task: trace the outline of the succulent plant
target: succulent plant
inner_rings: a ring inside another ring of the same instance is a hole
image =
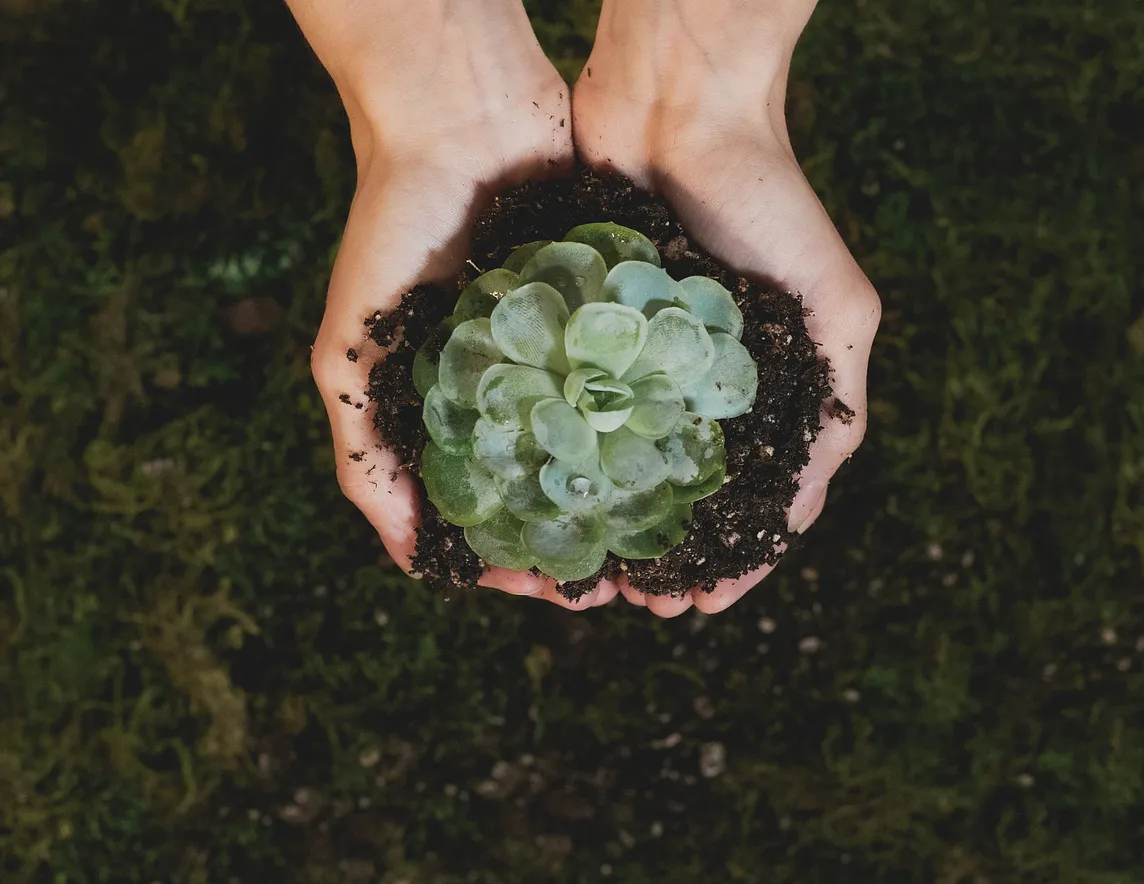
[[[463,290],[453,313],[416,354],[413,382],[424,399],[423,420],[430,436],[420,466],[429,498],[445,520],[465,528],[466,543],[487,563],[519,571],[534,567],[561,582],[587,578],[601,568],[608,550],[627,559],[658,558],[687,537],[692,503],[720,490],[726,473],[723,432],[717,421],[741,415],[752,407],[758,387],[757,365],[740,342],[744,319],[730,292],[713,279],[697,276],[675,281],[662,269],[655,245],[642,234],[609,222],[576,227],[560,242],[534,242],[518,248],[500,268],[483,274]]]

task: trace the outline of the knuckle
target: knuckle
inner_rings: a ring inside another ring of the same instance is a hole
[[[872,335],[879,325],[882,314],[882,306],[881,299],[871,283],[863,278],[862,284],[857,288],[852,297],[848,300],[846,308],[848,323],[856,328],[868,330]]]
[[[310,360],[311,372],[319,389],[323,391],[329,390],[337,383],[344,360],[344,356],[339,360],[329,348],[317,343],[312,350]]]

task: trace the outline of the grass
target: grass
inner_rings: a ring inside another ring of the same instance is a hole
[[[0,171],[0,876],[6,884],[553,882],[1086,882],[1144,881],[1144,311],[1140,220],[1144,215],[1144,17],[1131,0],[1002,4],[893,0],[823,4],[799,46],[789,102],[793,133],[808,175],[886,303],[871,369],[871,431],[805,546],[728,615],[660,622],[624,605],[582,616],[485,592],[438,599],[389,569],[373,533],[335,488],[324,415],[307,367],[326,277],[353,183],[343,113],[281,4],[148,0],[120,3],[2,0]],[[530,2],[540,36],[569,75],[591,39],[593,3]],[[270,327],[258,334],[236,334],[232,309],[253,300]],[[700,775],[719,744],[726,771]]]

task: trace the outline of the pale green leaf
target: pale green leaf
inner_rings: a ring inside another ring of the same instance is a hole
[[[522,538],[523,522],[513,516],[505,509],[478,525],[466,527],[464,533],[467,544],[486,564],[518,571],[527,570],[537,564],[537,557],[525,545]]]
[[[548,457],[531,432],[522,428],[496,423],[482,416],[475,423],[473,430],[472,454],[489,471],[502,478],[512,479],[536,473]]]
[[[663,374],[652,374],[634,382],[631,386],[634,399],[634,408],[625,426],[638,435],[653,439],[661,438],[672,431],[685,411],[684,397],[675,381]]]
[[[606,377],[606,373],[598,369],[586,368],[584,369],[576,369],[569,373],[564,382],[563,390],[564,398],[569,404],[574,406],[578,404],[588,382]]]
[[[475,407],[477,403],[477,389],[486,370],[491,366],[503,362],[504,358],[492,337],[490,321],[484,317],[460,323],[453,332],[441,353],[438,383],[445,395],[454,402],[469,408]]]
[[[527,547],[537,556],[539,570],[560,582],[580,580],[593,576],[602,566],[606,556],[606,544],[604,540],[604,528],[598,520],[590,517],[565,516],[551,521],[526,523],[522,531],[522,537]]]
[[[691,503],[708,497],[719,491],[723,487],[726,476],[726,468],[724,463],[720,463],[714,471],[704,480],[694,485],[683,486],[673,485],[673,493],[677,503]]]
[[[601,290],[608,271],[603,258],[595,249],[581,243],[557,242],[539,249],[520,272],[520,283],[543,282],[557,289],[563,297],[570,311],[574,311],[584,304],[601,300]]]
[[[692,519],[692,510],[690,504],[677,504],[661,522],[642,531],[625,534],[619,533],[609,535],[608,545],[612,552],[625,559],[649,559],[661,557],[686,538]]]
[[[731,335],[737,339],[741,338],[744,326],[742,313],[730,291],[713,279],[700,276],[693,276],[680,281],[680,285],[684,293],[681,299],[691,313],[700,319],[711,333],[721,332]]]
[[[443,451],[455,455],[464,455],[471,452],[473,428],[480,414],[474,409],[468,409],[455,403],[446,397],[439,386],[433,386],[425,398],[423,409],[423,421],[430,436]]]
[[[521,286],[505,296],[496,306],[491,315],[491,327],[493,338],[503,353],[514,362],[566,375],[569,369],[564,350],[565,326],[569,319],[569,311],[560,293],[546,283],[532,282]]]
[[[634,398],[631,388],[622,382],[606,377],[586,381],[578,403],[579,409],[591,427],[601,433],[610,433],[624,425],[630,416],[634,406]]]
[[[642,351],[647,335],[648,322],[642,313],[634,308],[612,303],[594,303],[583,306],[571,316],[564,333],[564,343],[569,363],[573,368],[590,367],[601,369],[614,377],[621,377]]]
[[[531,473],[518,478],[508,479],[496,477],[496,487],[508,511],[523,522],[544,521],[558,518],[561,512],[558,506],[548,498],[541,487],[537,473]]]
[[[615,484],[624,489],[634,491],[650,489],[666,480],[670,473],[668,457],[652,440],[634,434],[624,426],[600,438],[600,464],[604,472]]]
[[[584,243],[596,249],[602,256],[609,269],[624,261],[640,261],[660,266],[660,256],[653,243],[647,237],[635,230],[610,222],[581,225],[568,232],[564,241]]]
[[[429,499],[445,520],[455,525],[466,527],[484,522],[504,506],[495,485],[493,475],[472,458],[448,454],[432,442],[428,442],[423,452],[421,462],[422,476]]]
[[[498,302],[518,285],[518,274],[499,268],[481,275],[463,290],[453,311],[453,318],[459,323],[478,318],[487,318],[491,316]]]
[[[561,398],[541,400],[533,407],[530,418],[532,431],[541,447],[554,457],[571,462],[579,462],[597,454],[597,433],[585,420],[581,413]]]
[[[674,506],[674,495],[672,486],[665,482],[650,489],[639,491],[627,491],[616,487],[604,509],[600,512],[600,517],[609,529],[629,533],[640,531],[659,523]]]
[[[657,440],[656,445],[667,456],[669,464],[669,481],[676,485],[682,486],[699,484],[705,480],[717,469],[725,464],[724,433],[717,422],[692,413],[685,413],[676,430],[667,436]]]
[[[676,307],[668,307],[658,312],[649,320],[647,339],[641,354],[622,379],[629,382],[654,373],[664,373],[680,384],[686,378],[699,377],[707,373],[715,360],[715,347],[710,336],[700,320],[684,310]]]
[[[532,408],[542,399],[560,397],[563,391],[563,380],[558,376],[534,367],[511,364],[494,365],[486,371],[478,386],[476,404],[482,415],[498,423],[520,427],[527,427]]]
[[[613,266],[603,284],[601,300],[612,302],[634,308],[650,319],[656,312],[675,303],[684,294],[678,283],[659,267],[642,261],[626,261]]]
[[[455,326],[451,324],[440,323],[430,334],[424,344],[420,347],[415,355],[412,372],[414,385],[418,393],[424,398],[439,381],[439,364],[442,350],[449,338]]]
[[[542,248],[550,244],[552,240],[541,240],[525,244],[513,251],[503,263],[503,269],[519,274],[535,254]]]
[[[577,464],[555,459],[541,467],[539,477],[541,487],[546,495],[565,513],[585,513],[596,509],[608,501],[614,488],[613,484],[599,467],[595,458],[590,458]]]
[[[697,381],[682,387],[688,410],[712,419],[727,419],[737,417],[749,411],[755,401],[758,388],[758,369],[749,352],[740,342],[730,335],[719,333],[711,336],[715,350],[715,359],[709,371],[699,376]]]

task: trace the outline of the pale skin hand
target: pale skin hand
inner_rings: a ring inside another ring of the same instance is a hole
[[[823,430],[814,444],[787,521],[792,531],[805,531],[823,510],[829,479],[860,443],[866,427],[866,371],[872,342],[880,317],[880,302],[872,286],[853,259],[799,168],[787,132],[784,110],[787,75],[794,44],[814,9],[814,0],[778,0],[765,4],[735,0],[605,0],[594,49],[574,92],[574,130],[578,154],[591,166],[618,171],[668,198],[694,237],[716,256],[743,274],[803,295],[809,332],[833,367],[831,379],[835,395],[856,412],[849,424],[822,413]],[[764,568],[736,580],[722,581],[711,594],[695,589],[671,596],[648,596],[621,579],[620,590],[628,600],[666,618],[694,607],[711,614],[731,606],[772,569]]]
[[[465,239],[476,206],[485,195],[572,162],[570,92],[542,53],[519,0],[361,0],[357,2],[287,1],[303,32],[336,84],[349,117],[358,175],[357,187],[330,283],[325,313],[312,353],[313,372],[330,417],[340,486],[373,524],[394,561],[409,572],[420,514],[413,480],[390,451],[378,448],[371,409],[355,409],[353,403],[364,402],[370,368],[383,353],[365,337],[364,318],[395,309],[403,293],[422,281],[452,282],[466,258]],[[606,580],[576,604],[562,598],[552,581],[494,568],[480,582],[513,594],[534,596],[575,610],[606,603],[616,596],[619,587]],[[350,347],[360,353],[356,363],[346,359]]]

